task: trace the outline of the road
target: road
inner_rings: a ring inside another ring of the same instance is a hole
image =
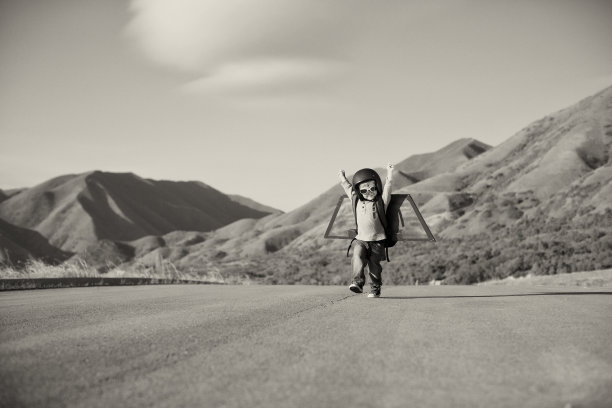
[[[612,293],[609,289],[537,288],[453,286],[386,287],[380,300],[352,294],[344,287],[170,285],[166,286],[106,287],[36,290],[0,293],[0,405],[8,407],[445,407],[612,407]]]

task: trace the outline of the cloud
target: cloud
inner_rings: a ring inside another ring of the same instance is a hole
[[[335,78],[342,72],[345,66],[342,62],[336,62],[329,60],[322,60],[299,58],[264,58],[230,62],[217,67],[211,75],[201,77],[184,85],[182,89],[187,92],[216,91],[234,91],[238,90],[259,91],[263,89],[272,90],[279,90],[294,89],[298,87],[311,85]]]
[[[206,0],[132,0],[130,10],[133,16],[125,30],[149,59],[157,63],[175,70],[195,75],[200,78],[184,85],[183,89],[193,92],[198,90],[251,88],[266,85],[284,84],[324,80],[337,72],[358,31],[358,22],[338,26],[338,19],[342,13],[344,1],[332,2],[315,2],[304,0]]]

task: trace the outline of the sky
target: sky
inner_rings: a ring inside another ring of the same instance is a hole
[[[239,194],[288,212],[318,196],[336,183],[338,170],[343,169],[349,174],[363,167],[380,167],[401,161],[414,154],[433,152],[460,138],[472,138],[496,146],[532,122],[612,85],[612,1],[606,0],[384,0],[0,0],[0,189],[31,187],[57,176],[91,171],[132,172],[144,178],[203,182],[227,194]]]

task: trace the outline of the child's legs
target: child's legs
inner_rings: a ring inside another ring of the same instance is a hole
[[[385,257],[385,252],[384,245],[380,242],[370,242],[370,255],[368,261],[369,277],[370,275],[371,285],[373,287],[380,287],[382,284],[382,267],[381,262]]]
[[[355,240],[353,247],[352,267],[353,275],[353,282],[361,286],[365,285],[365,278],[364,269],[367,263],[368,251],[366,244],[360,241]]]

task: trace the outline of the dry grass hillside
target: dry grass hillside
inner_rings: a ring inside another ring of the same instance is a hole
[[[612,267],[612,87],[569,107],[535,122],[492,149],[474,140],[459,141],[429,155],[412,156],[396,166],[394,192],[409,193],[415,198],[439,243],[402,243],[391,250],[392,262],[385,266],[387,281],[398,283],[441,281],[452,283],[467,283],[527,274],[549,274]],[[316,199],[291,213],[265,218],[251,224],[242,231],[238,228],[213,238],[206,250],[217,248],[222,251],[214,265],[228,273],[240,273],[269,282],[344,283],[349,280],[348,261],[344,255],[348,242],[322,239],[325,228],[341,189],[335,186]],[[194,248],[184,260],[188,261],[197,252],[203,260],[203,253]]]
[[[257,220],[239,220],[208,234],[199,245],[180,248],[185,253],[183,257],[176,257],[177,251],[167,248],[157,251],[182,268],[189,268],[196,264],[200,265],[212,256],[214,263],[223,263],[223,267],[244,264],[246,259],[273,253],[290,251],[304,242],[315,247],[332,245],[339,248],[345,244],[341,242],[331,243],[323,238],[324,229],[339,198],[344,193],[341,187],[337,184],[318,197],[289,213],[270,215]],[[487,150],[489,146],[472,139],[463,139],[432,153],[413,156],[398,164],[393,184],[395,189],[412,184],[410,179],[402,175],[416,173],[416,169],[421,169],[421,177],[432,176],[445,172],[468,161]],[[152,263],[152,255],[140,260],[148,264]],[[337,175],[333,174],[329,176],[331,183],[335,181]],[[346,175],[350,179],[352,175]]]
[[[576,217],[602,215],[612,209],[612,168],[610,161],[612,142],[612,87],[571,107],[546,117],[530,125],[505,142],[474,160],[462,165],[455,171],[424,182],[414,188],[422,194],[437,192],[453,198],[459,192],[467,197],[474,197],[462,210],[455,222],[441,225],[438,231],[440,236],[457,238],[467,235],[474,235],[501,228],[516,226],[526,219],[533,219],[541,222],[549,218],[561,219],[568,223],[579,222]]]

